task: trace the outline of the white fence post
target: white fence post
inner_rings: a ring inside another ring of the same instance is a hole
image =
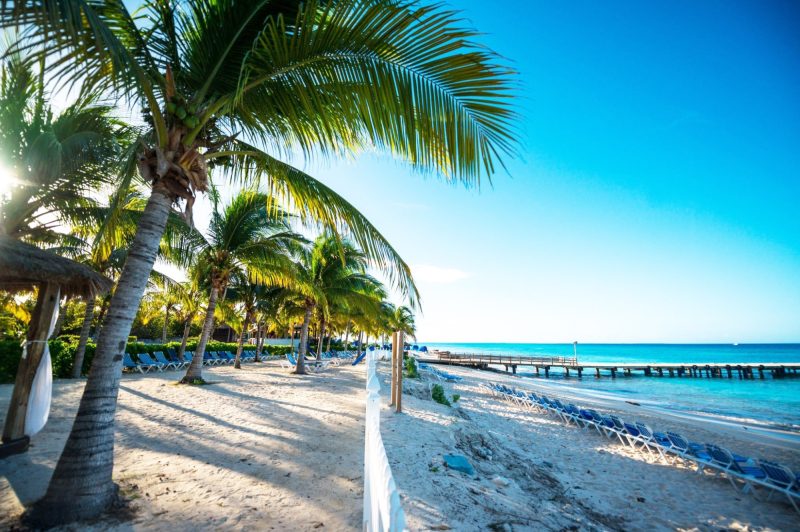
[[[363,530],[369,532],[399,532],[405,529],[405,519],[399,496],[387,458],[380,430],[380,385],[375,369],[377,351],[369,351],[366,357],[366,403],[365,422]]]

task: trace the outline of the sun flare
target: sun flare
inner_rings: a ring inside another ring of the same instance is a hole
[[[16,179],[12,171],[8,168],[0,161],[0,197],[5,197],[10,195],[13,187],[16,182]]]

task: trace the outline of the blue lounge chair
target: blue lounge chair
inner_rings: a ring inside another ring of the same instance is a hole
[[[175,362],[168,360],[165,356],[163,352],[154,352],[153,355],[158,363],[163,364],[165,369],[179,369],[180,363]]]
[[[707,450],[712,459],[712,464],[725,473],[727,477],[733,486],[738,489],[736,482],[738,480],[744,483],[742,490],[746,492],[752,489],[752,481],[757,480],[765,480],[767,476],[763,469],[757,465],[754,461],[745,457],[736,456],[725,448],[714,445],[707,445]]]
[[[235,362],[235,356],[230,352],[226,352],[220,351],[216,353],[219,362],[218,363],[219,365],[232,364]],[[244,360],[242,357],[240,360]]]
[[[133,361],[131,357],[127,352],[123,356],[123,370],[135,371],[139,371],[140,373],[144,373],[148,372],[150,368],[148,368]]]
[[[800,501],[800,478],[787,467],[776,463],[764,460],[760,460],[757,465],[765,472],[766,476],[764,485],[771,489],[768,499],[771,498],[773,492],[777,491],[786,495],[789,501],[797,512],[800,513],[800,507],[798,507],[798,501]]]
[[[136,355],[140,365],[150,369],[154,369],[159,371],[163,371],[164,365],[156,362],[151,359],[148,353],[141,353]]]

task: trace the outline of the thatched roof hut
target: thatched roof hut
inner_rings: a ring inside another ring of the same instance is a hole
[[[36,247],[5,236],[0,236],[0,290],[12,291],[29,290],[38,286],[42,283],[53,283],[61,287],[61,295],[72,295],[93,296],[105,293],[112,287],[112,281],[84,265]]]

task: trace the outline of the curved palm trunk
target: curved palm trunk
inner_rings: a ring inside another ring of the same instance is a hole
[[[259,362],[261,353],[262,353],[264,336],[263,331],[263,324],[258,322],[257,327],[257,337],[255,358],[255,362]]]
[[[348,352],[349,352],[349,343],[348,345],[351,324],[351,320],[348,320],[346,328],[344,343],[344,350]]]
[[[293,325],[291,328],[290,353],[293,353],[294,351],[294,346],[295,330]]]
[[[200,338],[191,363],[184,377],[179,382],[185,384],[189,384],[197,380],[203,381],[202,371],[205,349],[214,326],[214,315],[219,295],[219,288],[212,283],[206,315]]]
[[[323,351],[323,346],[324,338],[326,323],[323,317],[320,322],[320,331],[319,338],[317,346],[317,355],[318,359],[321,359],[321,355]]]
[[[80,378],[81,375],[86,346],[88,342],[89,335],[94,314],[94,307],[95,301],[93,297],[86,297],[86,307],[83,321],[80,333],[79,342],[77,346],[73,361],[72,378]]]
[[[99,329],[105,318],[109,305],[111,298],[107,295],[103,298],[97,320],[97,326],[95,330],[96,335],[99,331]]]
[[[305,356],[307,352],[309,326],[313,310],[313,304],[308,304],[305,311],[303,324],[302,325],[298,349],[297,365],[294,373],[299,374],[306,374],[305,367]]]
[[[330,352],[330,348],[332,339],[332,335],[328,337],[326,352]]]
[[[245,334],[248,329],[249,323],[252,319],[249,313],[247,313],[245,318],[239,338],[235,359],[234,366],[237,369],[241,369],[241,356],[243,349],[243,343]]]
[[[34,527],[46,527],[95,517],[107,510],[116,498],[118,489],[112,480],[114,449],[115,415],[123,357],[128,336],[156,258],[158,247],[165,228],[172,201],[162,190],[153,190],[138,223],[137,231],[98,338],[96,352],[73,426],[44,497],[36,503],[25,516],[25,522]]]
[[[65,320],[66,316],[67,305],[69,301],[69,297],[64,297],[63,301],[59,309],[59,314],[51,337],[55,338],[59,336]]]
[[[184,356],[187,343],[190,332],[191,324],[191,317],[185,322],[181,345],[178,351],[178,357],[181,361],[185,360],[185,356]]]

